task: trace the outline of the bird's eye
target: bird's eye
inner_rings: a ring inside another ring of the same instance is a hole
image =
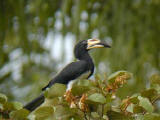
[[[84,41],[81,42],[84,44],[88,43],[84,40]]]

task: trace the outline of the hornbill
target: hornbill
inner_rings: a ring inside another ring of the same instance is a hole
[[[73,62],[69,64],[60,72],[50,81],[48,85],[41,89],[43,90],[43,91],[47,89],[45,88],[49,88],[55,83],[67,84],[71,81],[76,79],[81,76],[85,74],[85,77],[87,74],[87,79],[93,74],[94,70],[94,64],[91,57],[90,56],[88,52],[90,49],[97,48],[107,47],[110,48],[110,46],[106,43],[99,41],[101,40],[95,39],[87,39],[89,40],[83,40],[81,41],[75,46],[74,50],[74,54],[77,60],[76,62]],[[35,99],[24,106],[24,108],[28,109],[28,110],[32,111],[42,104],[43,103],[45,98],[44,97],[43,92],[40,96]]]

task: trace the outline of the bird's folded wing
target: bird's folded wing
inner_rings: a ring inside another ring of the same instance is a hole
[[[89,71],[89,67],[87,66],[89,66],[86,61],[84,61],[80,60],[82,61],[73,62],[68,65],[53,78],[46,87],[45,87],[41,90],[44,90],[49,87],[51,87],[54,83],[58,83],[67,84],[72,80],[73,80],[79,77],[88,71]]]

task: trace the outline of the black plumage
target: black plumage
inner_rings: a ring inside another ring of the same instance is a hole
[[[46,87],[42,88],[42,90],[44,90],[49,87],[51,87],[54,83],[58,83],[67,84],[70,83],[68,82],[75,79],[82,75],[83,73],[90,72],[89,76],[86,77],[88,78],[93,74],[94,70],[94,65],[92,60],[90,56],[87,51],[89,51],[85,48],[87,48],[87,41],[86,40],[79,42],[75,47],[74,52],[75,56],[78,60],[79,61],[73,62],[69,64],[60,72],[55,76],[56,77],[52,79]]]
[[[67,84],[71,81],[79,77],[85,73],[89,72],[88,76],[86,77],[87,79],[93,74],[94,70],[94,64],[91,57],[90,56],[88,52],[89,50],[93,48],[110,47],[110,46],[105,43],[103,43],[99,40],[95,39],[87,39],[89,40],[84,40],[79,42],[75,47],[74,50],[74,54],[77,60],[76,62],[73,62],[69,64],[60,72],[50,81],[48,85],[41,89],[44,90],[47,88],[51,87],[54,83],[58,83]],[[29,103],[25,106],[23,107],[25,108],[31,111],[32,111],[44,102],[44,96],[42,93],[41,95]]]

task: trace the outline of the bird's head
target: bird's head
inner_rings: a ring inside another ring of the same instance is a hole
[[[86,40],[83,40],[77,43],[76,47],[75,45],[74,51],[76,58],[78,58],[82,57],[85,53],[94,48],[105,48],[103,47],[108,48],[112,47],[106,43],[101,41],[102,40],[96,39],[90,39]]]

